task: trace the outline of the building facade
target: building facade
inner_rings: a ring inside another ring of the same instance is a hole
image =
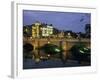
[[[44,26],[39,22],[35,22],[32,26],[32,37],[34,38],[47,37],[48,37],[53,34],[53,26],[48,25]]]

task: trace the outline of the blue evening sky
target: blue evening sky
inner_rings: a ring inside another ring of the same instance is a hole
[[[23,25],[30,25],[36,22],[37,21],[41,22],[42,23],[53,24],[54,27],[60,30],[72,30],[74,32],[85,32],[84,27],[85,29],[85,24],[91,24],[91,14],[89,13],[82,13],[68,12],[60,12],[46,11],[41,11],[27,10],[23,10]]]

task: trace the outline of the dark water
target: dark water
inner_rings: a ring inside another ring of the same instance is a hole
[[[45,68],[51,68],[64,67],[72,67],[85,66],[90,66],[90,63],[83,63],[79,64],[78,61],[74,60],[67,60],[66,62],[62,62],[60,59],[56,60],[51,60],[41,61],[38,63],[37,64],[34,60],[30,59],[27,59],[23,61],[23,69],[32,69]]]

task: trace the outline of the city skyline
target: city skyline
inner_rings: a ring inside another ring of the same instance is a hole
[[[86,24],[91,24],[91,14],[89,13],[82,13],[68,12],[60,12],[46,11],[41,11],[27,10],[23,10],[23,26],[28,25],[30,25],[36,22],[37,21],[42,22],[40,23],[53,24],[54,27],[60,30],[72,30],[74,32],[85,32],[85,30],[84,29]]]

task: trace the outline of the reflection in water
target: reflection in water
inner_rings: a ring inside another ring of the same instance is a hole
[[[45,45],[47,46],[42,48],[41,47],[42,42],[43,41],[33,41],[36,42],[37,45],[34,44],[32,45],[28,43],[26,43],[23,47],[23,69],[28,69],[43,68],[49,68],[64,67],[68,67],[83,66],[89,66],[91,65],[91,61],[84,60],[80,61],[77,61],[80,59],[75,59],[75,57],[71,54],[73,53],[69,50],[71,47],[70,43],[71,44],[73,45],[78,44],[76,43],[73,44],[73,42],[68,43],[67,41],[59,41],[59,45],[54,45],[57,43],[50,45],[51,46],[46,45],[46,43],[43,45],[42,46],[46,46]],[[91,56],[88,56],[88,60],[91,60]],[[49,43],[47,44],[50,44],[52,43],[52,41]],[[84,49],[86,49],[85,47]],[[85,57],[84,59],[86,59]]]

